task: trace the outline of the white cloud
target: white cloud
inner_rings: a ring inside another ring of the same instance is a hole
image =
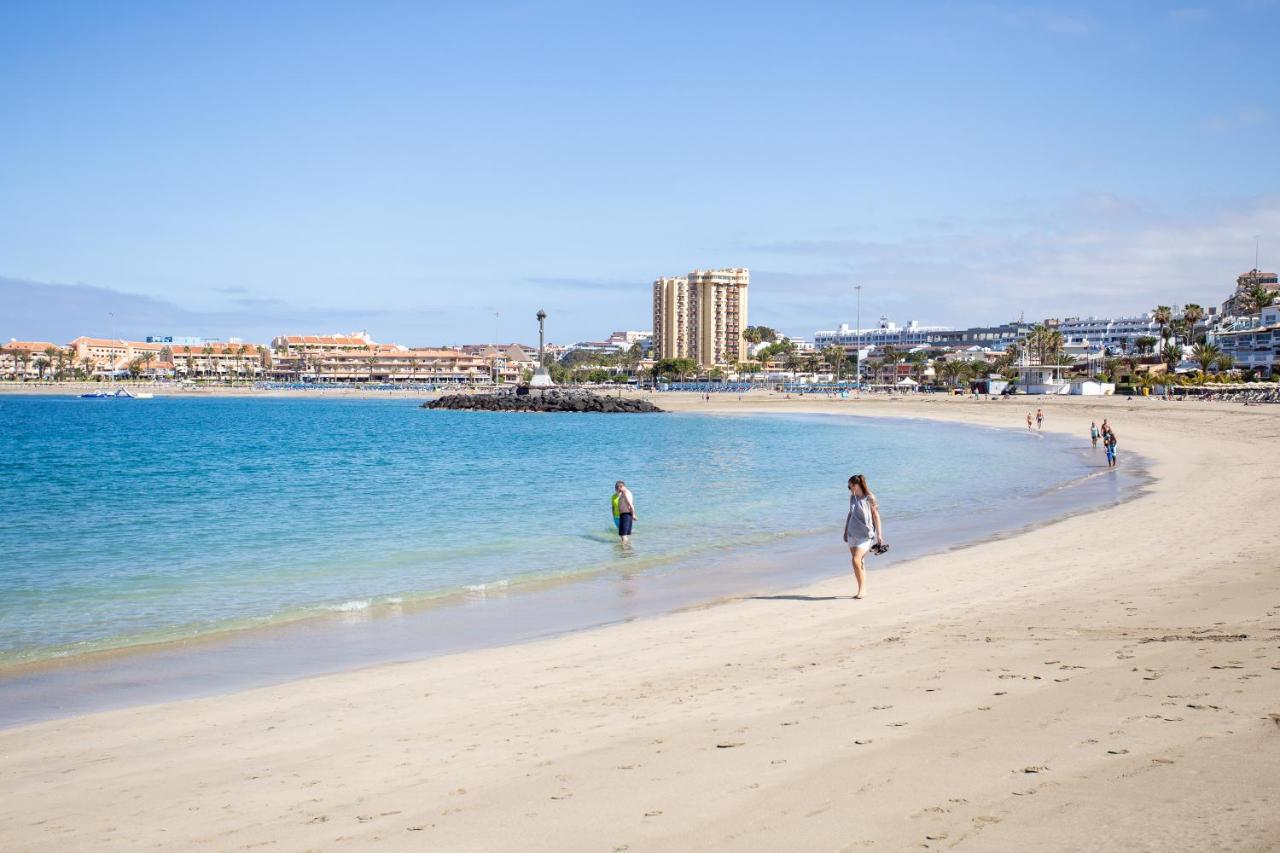
[[[1252,266],[1255,238],[1280,257],[1280,196],[1267,196],[1222,205],[1195,215],[1163,211],[1113,196],[1089,196],[1050,216],[1029,216],[1023,227],[948,232],[899,242],[846,239],[796,240],[753,246],[748,251],[767,261],[753,271],[752,321],[799,329],[853,319],[853,283],[863,283],[863,323],[884,313],[893,319],[960,325],[1002,322],[1025,312],[1026,318],[1142,312],[1159,303],[1219,304],[1231,293],[1237,275]]]

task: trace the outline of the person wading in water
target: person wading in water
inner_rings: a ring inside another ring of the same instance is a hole
[[[632,494],[626,486],[625,482],[620,480],[615,483],[615,493],[612,497],[612,504],[619,537],[623,546],[629,545],[635,513],[634,502]]]

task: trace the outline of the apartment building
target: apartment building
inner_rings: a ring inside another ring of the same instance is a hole
[[[366,349],[377,345],[366,332],[359,332],[346,335],[281,335],[274,338],[271,343],[271,349],[278,352],[296,353],[301,352],[324,352]]]
[[[1046,325],[1062,334],[1064,345],[1068,350],[1078,349],[1096,352],[1103,349],[1113,352],[1135,352],[1138,348],[1137,339],[1145,337],[1160,339],[1162,330],[1151,312],[1143,315],[1113,318],[1073,317],[1058,321],[1046,321]]]
[[[1261,370],[1273,372],[1280,363],[1280,305],[1272,305],[1246,317],[1237,319],[1230,325],[1211,332],[1208,338],[1226,354],[1231,356],[1236,367],[1245,370]]]
[[[655,359],[676,358],[692,358],[705,368],[721,365],[732,365],[747,359],[747,349],[743,334],[748,323],[749,272],[745,267],[714,270],[696,270],[683,277],[658,278],[653,285],[653,354]]]
[[[209,377],[228,378],[242,376],[254,376],[261,372],[262,359],[260,346],[246,343],[208,343],[188,345],[95,338],[80,336],[68,344],[76,366],[86,366],[90,373],[99,375],[125,372],[136,360],[143,360],[143,371],[150,375],[175,375],[189,377]]]
[[[720,365],[734,365],[748,359],[743,334],[747,324],[749,272],[745,267],[705,271],[696,270],[687,276],[692,297],[689,321],[690,327],[693,331],[694,356],[702,366],[708,368]]]
[[[0,378],[19,380],[38,379],[42,374],[47,374],[50,359],[47,352],[54,350],[61,354],[66,354],[64,348],[50,342],[10,340],[7,344],[0,345]]]
[[[1020,321],[996,325],[958,329],[942,326],[924,326],[913,320],[903,327],[885,318],[881,318],[879,325],[873,328],[854,329],[843,323],[837,330],[815,332],[815,343],[820,349],[835,344],[851,352],[860,343],[864,351],[889,346],[901,351],[921,346],[935,346],[957,348],[982,347],[999,350],[1026,337],[1034,329],[1032,324]]]
[[[480,382],[492,379],[495,359],[502,355],[495,350],[493,358],[456,349],[423,348],[415,349],[392,345],[374,345],[361,349],[350,347],[327,350],[296,348],[278,352],[273,361],[271,374],[279,380],[308,380],[326,382],[418,382],[435,383]]]
[[[1272,294],[1280,293],[1280,277],[1274,272],[1266,272],[1255,268],[1238,276],[1234,293],[1221,305],[1221,314],[1226,317],[1247,315],[1258,310],[1251,297],[1254,288],[1259,287]]]
[[[655,360],[693,357],[691,331],[689,327],[689,283],[687,277],[661,277],[653,282],[653,356]]]
[[[864,348],[880,348],[891,346],[901,350],[930,343],[932,334],[953,331],[949,328],[940,326],[923,326],[913,319],[905,326],[900,326],[894,322],[882,317],[877,327],[866,329],[854,329],[845,323],[835,330],[814,332],[814,343],[820,350],[833,345],[848,349],[860,346]]]

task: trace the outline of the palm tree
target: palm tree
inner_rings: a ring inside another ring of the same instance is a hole
[[[207,344],[202,347],[201,352],[204,358],[203,371],[206,377],[208,376],[212,363],[212,359],[213,349],[211,345]]]
[[[272,366],[272,353],[267,347],[259,345],[257,348],[258,356],[258,370],[261,372],[269,371]]]
[[[1159,355],[1171,374],[1176,368],[1177,364],[1181,362],[1182,358],[1182,347],[1171,341],[1165,344]]]
[[[149,368],[150,362],[154,360],[157,355],[155,351],[145,351],[139,355],[135,361],[140,367],[140,372],[144,372]],[[137,373],[134,377],[137,378]]]
[[[1153,311],[1153,320],[1160,326],[1161,332],[1161,340],[1167,342],[1168,338],[1169,326],[1172,316],[1172,311],[1168,306],[1162,305],[1158,305]]]
[[[837,345],[833,344],[823,349],[822,354],[827,363],[833,368],[836,374],[836,381],[839,382],[841,377],[841,369],[846,357],[844,349]]]
[[[1184,306],[1182,318],[1184,324],[1189,333],[1193,332],[1196,325],[1205,315],[1203,308],[1196,303],[1191,303]]]
[[[1219,373],[1224,373],[1228,371],[1233,370],[1235,366],[1233,357],[1228,353],[1224,352],[1219,354],[1215,362],[1215,366]]]
[[[29,365],[33,358],[31,352],[24,349],[19,354],[17,358],[21,363],[22,367],[22,381],[25,382],[28,371]]]
[[[94,368],[94,359],[87,355],[80,360],[80,366],[86,380],[92,376]]]
[[[1209,367],[1217,361],[1219,357],[1223,354],[1219,347],[1213,344],[1204,343],[1196,345],[1193,350],[1193,359],[1200,365],[1201,373],[1206,375]]]

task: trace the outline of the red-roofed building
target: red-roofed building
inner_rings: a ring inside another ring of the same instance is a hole
[[[38,379],[68,367],[71,357],[66,349],[50,342],[10,340],[7,344],[0,345],[0,378],[25,381],[32,379]]]
[[[271,348],[278,353],[321,352],[348,350],[360,350],[378,346],[365,332],[346,335],[282,335],[272,339]]]
[[[452,349],[424,348],[412,349],[400,346],[371,344],[359,349],[351,347],[326,350],[306,348],[291,348],[287,351],[279,350],[274,355],[271,374],[281,380],[331,382],[397,382],[464,383],[484,382],[491,379],[491,363],[483,357]]]
[[[210,343],[191,345],[91,338],[82,336],[68,344],[73,352],[76,365],[92,375],[113,375],[129,371],[132,364],[138,365],[140,375],[153,376],[172,375],[187,378],[213,378],[222,380],[257,377],[263,372],[265,347],[243,343]]]

